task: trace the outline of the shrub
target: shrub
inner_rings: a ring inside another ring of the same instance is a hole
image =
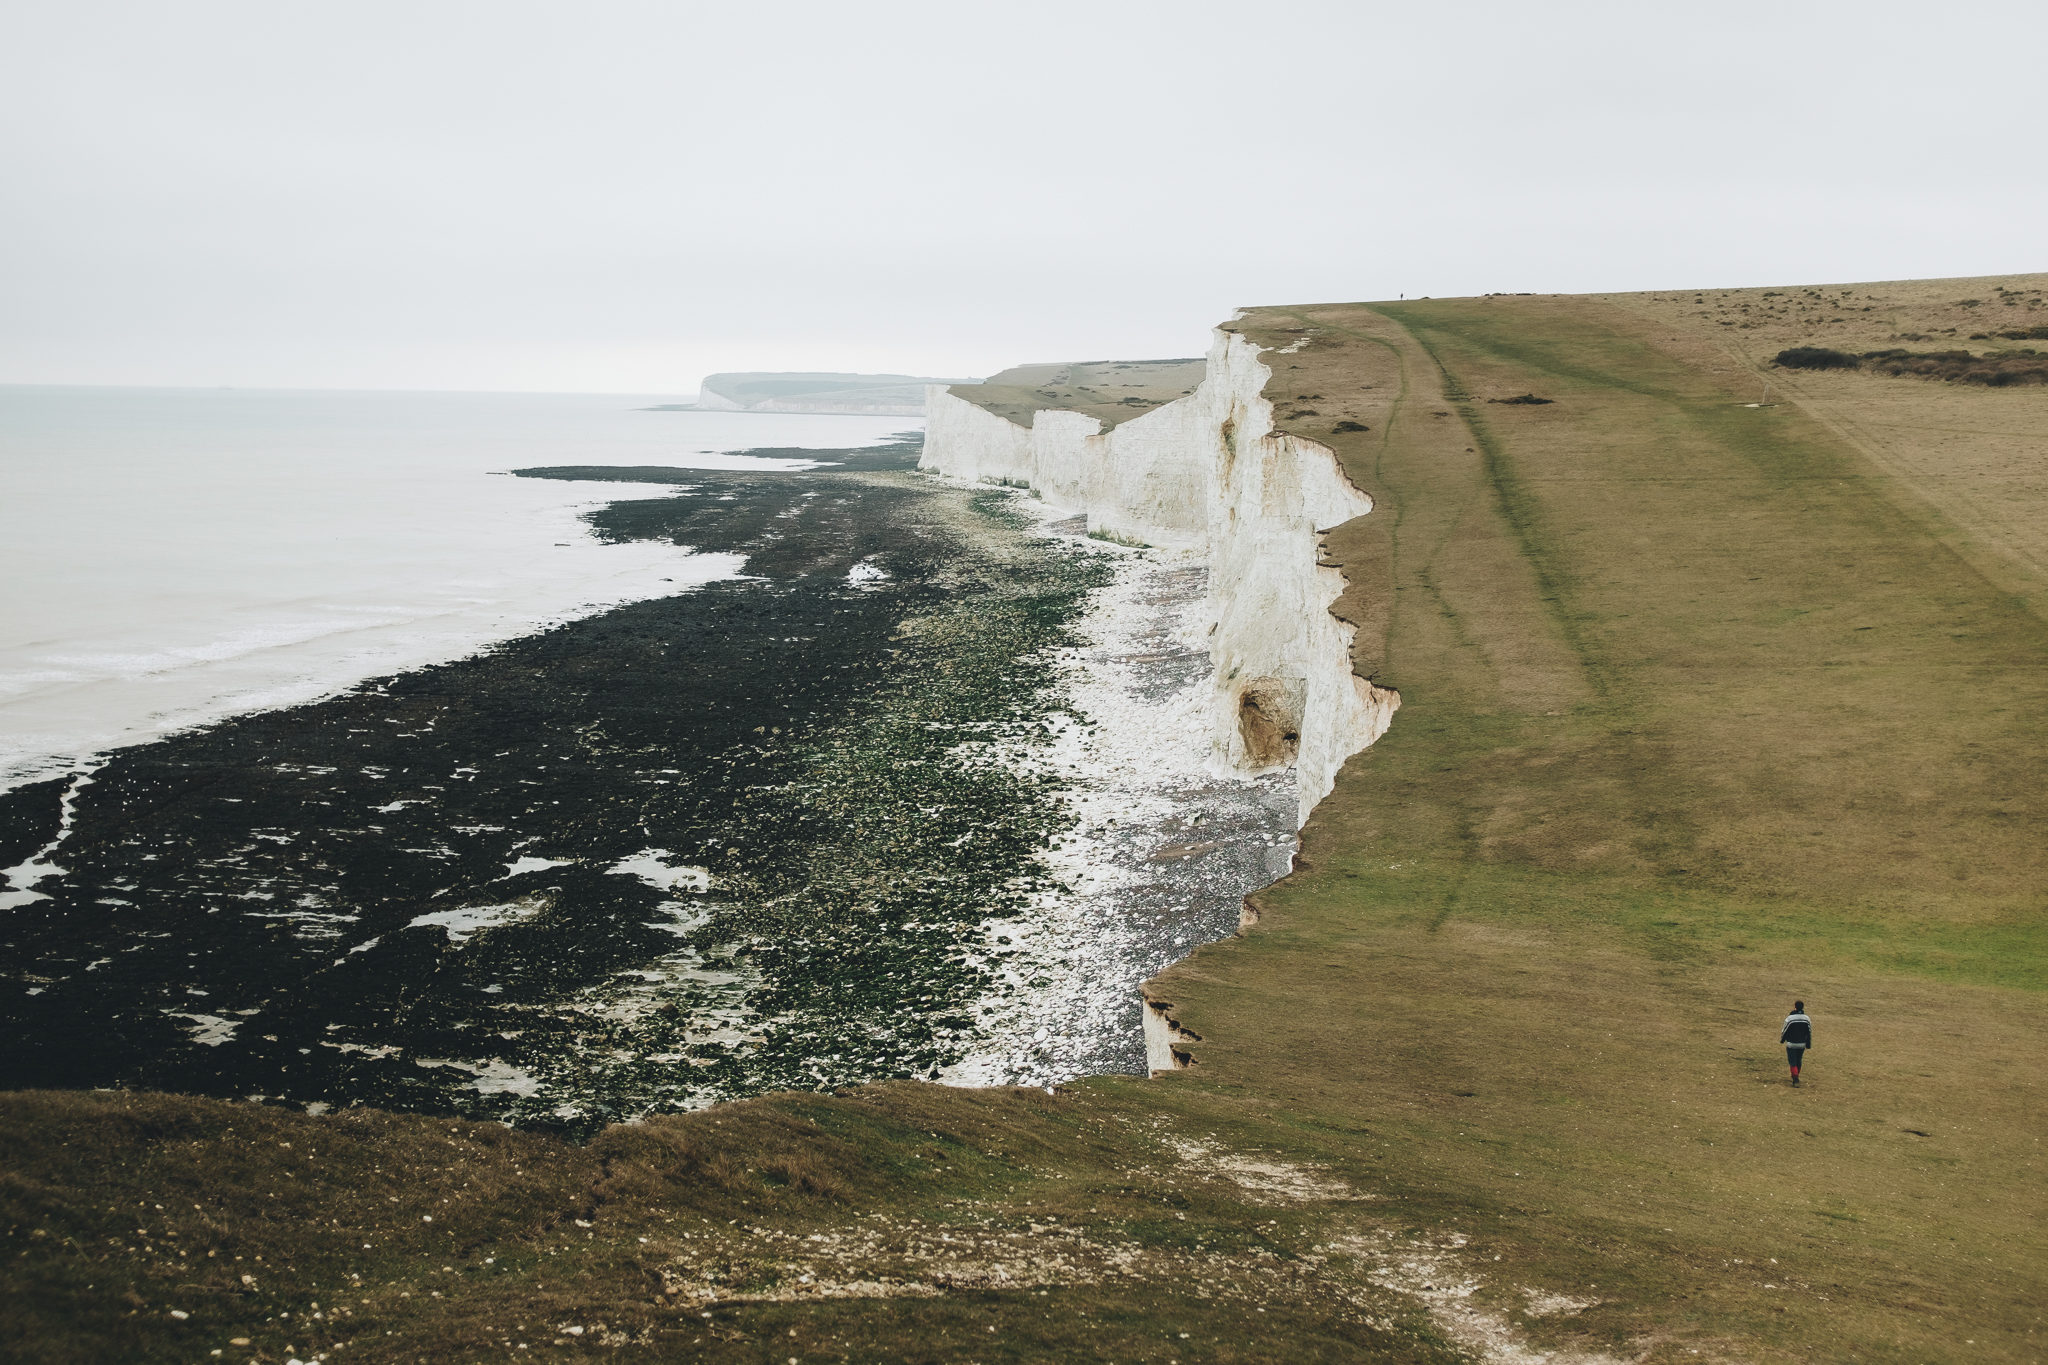
[[[1893,349],[1867,353],[1863,358],[1877,372],[1898,376],[1915,376],[1993,387],[2048,383],[2048,356],[2030,349],[1990,352],[1978,357],[1965,350],[1917,353]]]
[[[1823,347],[1802,346],[1783,350],[1774,357],[1774,364],[1785,368],[1817,370],[1858,368],[1861,362],[1855,355]]]

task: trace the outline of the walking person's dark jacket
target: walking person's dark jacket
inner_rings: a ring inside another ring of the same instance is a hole
[[[1781,1044],[1790,1047],[1799,1047],[1803,1048],[1812,1046],[1812,1025],[1809,1016],[1803,1013],[1793,1013],[1786,1017],[1781,1033]]]

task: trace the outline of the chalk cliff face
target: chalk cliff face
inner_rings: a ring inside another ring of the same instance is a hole
[[[929,389],[923,467],[949,476],[1026,487],[1053,506],[1086,514],[1089,531],[1123,540],[1195,551],[1207,559],[1212,611],[1212,750],[1217,764],[1248,773],[1295,766],[1302,819],[1330,791],[1341,764],[1384,732],[1399,698],[1354,675],[1350,661],[1351,629],[1328,612],[1343,588],[1340,573],[1317,563],[1321,533],[1371,510],[1371,500],[1348,481],[1328,447],[1273,430],[1272,407],[1262,394],[1271,374],[1252,342],[1219,331],[1196,392],[1103,431],[1097,418],[1055,409],[1036,412],[1029,428],[988,412],[943,386]]]

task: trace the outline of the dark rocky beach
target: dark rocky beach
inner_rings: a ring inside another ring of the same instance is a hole
[[[34,899],[5,916],[2,1088],[125,1086],[330,1108],[366,1104],[588,1131],[608,1121],[744,1095],[940,1073],[970,1053],[1004,1052],[984,1037],[990,999],[1047,984],[1031,953],[1006,970],[1009,939],[988,932],[1060,892],[1048,853],[1073,823],[1057,771],[1009,760],[1065,723],[1057,654],[1116,564],[1109,550],[1038,533],[1005,491],[952,488],[911,474],[916,445],[828,453],[836,468],[802,473],[558,467],[521,474],[663,485],[590,514],[596,534],[747,554],[746,576],[600,613],[447,665],[371,681],[329,701],[247,717],[114,753],[92,773],[0,794],[0,866],[35,857],[72,812]],[[1271,876],[1263,845],[1216,890],[1178,860],[1140,889],[1151,966],[1233,926],[1236,895]],[[1069,1049],[1095,1069],[1143,1067],[1128,982],[1114,1008],[1115,1034]],[[1238,800],[1234,825],[1247,834],[1285,801]],[[1151,836],[1129,830],[1129,857],[1143,864]],[[1196,668],[1184,651],[1165,663],[1174,679]]]

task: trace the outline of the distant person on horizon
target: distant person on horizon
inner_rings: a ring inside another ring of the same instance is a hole
[[[1798,1086],[1804,1053],[1812,1044],[1812,1024],[1805,1012],[1803,1001],[1795,1001],[1792,1010],[1783,1023],[1780,1042],[1785,1046],[1792,1084]]]

